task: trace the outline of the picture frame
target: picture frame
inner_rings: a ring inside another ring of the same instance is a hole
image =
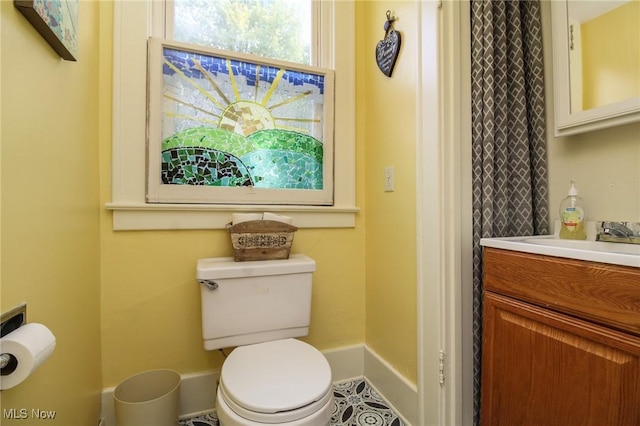
[[[14,5],[25,17],[58,54],[64,59],[70,61],[77,61],[78,51],[78,41],[77,37],[78,21],[78,12],[79,0],[14,0]]]

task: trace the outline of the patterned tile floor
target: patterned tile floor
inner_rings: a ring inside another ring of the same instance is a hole
[[[404,426],[402,420],[389,408],[387,403],[363,379],[334,384],[334,409],[331,422],[331,426]],[[206,415],[181,421],[179,426],[218,426],[218,421],[214,414]]]

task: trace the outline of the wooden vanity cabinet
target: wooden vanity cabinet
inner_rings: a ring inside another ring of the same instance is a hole
[[[484,276],[481,422],[482,426],[495,425],[578,425],[583,426],[640,425],[640,268],[610,265],[484,247]]]

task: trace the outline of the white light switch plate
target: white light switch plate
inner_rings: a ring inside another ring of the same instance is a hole
[[[385,167],[384,172],[384,191],[387,192],[393,192],[395,188],[395,170],[393,166],[388,166],[390,167]]]

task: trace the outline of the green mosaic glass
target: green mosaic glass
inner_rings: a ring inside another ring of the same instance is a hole
[[[323,152],[322,145],[311,137],[293,132],[274,129],[257,132],[246,138],[219,129],[207,128],[193,128],[181,132],[163,141],[162,170],[162,180],[164,184],[221,186],[253,186],[265,188],[304,189],[322,189],[323,179],[322,156]]]

